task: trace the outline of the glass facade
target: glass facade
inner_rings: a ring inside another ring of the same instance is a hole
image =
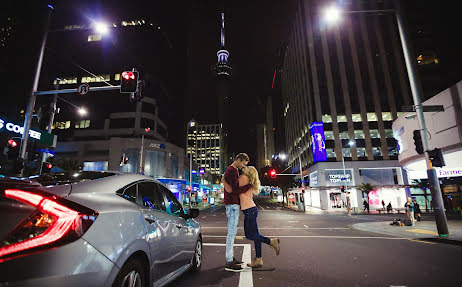
[[[161,151],[150,150],[146,150],[145,155],[145,160],[144,171],[146,175],[151,176],[155,178],[166,177],[166,159],[165,152]]]

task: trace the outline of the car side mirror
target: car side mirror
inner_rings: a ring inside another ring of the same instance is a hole
[[[189,218],[194,218],[198,217],[199,213],[199,209],[190,209],[188,215]]]

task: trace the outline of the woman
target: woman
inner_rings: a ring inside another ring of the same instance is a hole
[[[239,195],[240,199],[240,207],[245,217],[244,220],[244,228],[246,239],[254,241],[256,253],[256,257],[252,262],[247,264],[249,267],[258,268],[263,266],[261,247],[261,242],[268,244],[276,251],[276,255],[279,255],[280,250],[278,238],[270,239],[259,234],[257,222],[258,210],[253,200],[253,196],[259,194],[260,187],[260,183],[257,170],[253,166],[249,166],[242,169],[243,174],[239,178],[239,186],[244,186],[250,183],[253,186],[248,191]],[[223,183],[227,192],[232,190],[230,186],[223,178]]]

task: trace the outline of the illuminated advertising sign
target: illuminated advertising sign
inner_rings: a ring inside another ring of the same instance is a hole
[[[354,186],[353,173],[354,172],[350,169],[346,169],[345,172],[341,169],[326,169],[325,172],[325,178],[326,186],[340,186],[345,185],[350,186]]]
[[[323,122],[312,122],[310,125],[311,142],[313,157],[313,162],[315,163],[321,161],[326,161],[327,157],[325,139],[323,124]]]
[[[36,129],[30,129],[29,131],[29,135],[31,139],[53,147],[55,147],[57,138],[56,135],[50,134],[44,131],[43,131]],[[8,120],[0,118],[0,132],[7,131],[5,132],[10,132],[23,135],[22,134],[24,133],[24,129],[22,125],[16,123],[10,122]]]

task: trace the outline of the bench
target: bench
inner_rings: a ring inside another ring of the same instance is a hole
[[[386,208],[385,209],[383,208],[379,208],[381,209],[377,209],[375,210],[379,212],[380,215],[383,211],[385,213],[395,213],[395,212],[399,214],[399,213],[403,212],[403,214],[406,210],[406,208],[391,208],[393,209],[389,212],[388,212]]]

